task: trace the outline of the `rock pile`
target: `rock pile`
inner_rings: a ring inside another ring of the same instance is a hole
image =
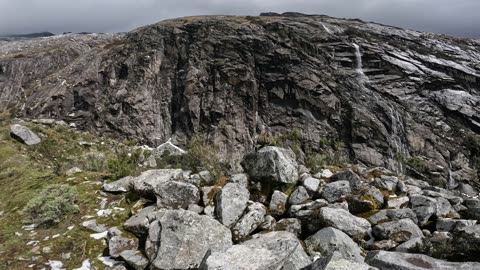
[[[242,164],[247,174],[233,174],[223,186],[196,180],[197,176],[181,170],[149,170],[136,177],[128,177],[104,185],[104,190],[110,192],[133,192],[157,202],[142,209],[123,224],[124,229],[137,237],[133,238],[114,227],[108,230],[108,249],[110,256],[133,269],[373,269],[480,269],[480,262],[450,262],[442,259],[479,261],[480,243],[480,225],[476,225],[479,214],[479,200],[455,191],[445,190],[415,179],[398,177],[384,169],[384,175],[371,175],[367,169],[357,165],[333,173],[325,171],[314,176],[304,172],[300,177],[294,155],[287,150],[274,147],[266,147],[256,152],[249,153]],[[426,254],[413,254],[409,252],[422,252]],[[122,265],[117,265],[115,269],[121,269]]]

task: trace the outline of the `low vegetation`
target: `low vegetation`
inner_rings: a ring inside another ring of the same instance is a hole
[[[29,216],[28,222],[40,225],[44,225],[48,226],[59,223],[66,215],[78,213],[80,208],[75,204],[75,200],[77,193],[76,188],[68,185],[52,184],[46,187],[37,195],[28,202],[23,211]]]

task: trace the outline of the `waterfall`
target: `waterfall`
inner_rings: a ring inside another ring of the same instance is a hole
[[[408,148],[406,146],[402,141],[401,137],[405,129],[400,113],[396,110],[395,110],[393,106],[389,105],[391,124],[390,140],[391,146],[391,157],[394,158],[396,154],[400,154],[402,158],[407,158],[409,154]],[[398,162],[399,169],[397,167],[397,173],[403,173],[403,166],[402,162]]]
[[[451,190],[457,187],[458,185],[453,177],[453,174],[451,169],[452,167],[450,161],[449,163],[448,174],[448,178],[447,189],[450,190]]]
[[[363,71],[362,57],[361,54],[359,45],[358,45],[355,43],[353,43],[354,48],[355,48],[356,66],[356,71],[358,75],[359,79],[362,84],[367,80],[368,80],[366,76]]]

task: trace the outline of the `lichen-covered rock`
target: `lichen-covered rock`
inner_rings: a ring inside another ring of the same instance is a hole
[[[381,269],[409,270],[414,269],[426,269],[453,270],[463,270],[480,269],[480,263],[468,262],[449,262],[440,260],[421,254],[417,254],[383,251],[370,251],[366,258],[366,263],[374,267]]]
[[[303,270],[315,270],[319,269],[326,270],[348,270],[352,269],[359,270],[374,270],[368,264],[358,261],[348,259],[343,257],[343,254],[337,251],[334,252],[315,261],[313,264]]]
[[[348,181],[342,180],[344,181],[339,181],[326,184],[323,188],[322,193],[322,197],[328,201],[329,203],[333,203],[339,201],[347,196],[347,195],[351,193],[351,190],[350,185]]]
[[[331,182],[342,181],[348,181],[350,186],[352,190],[358,190],[360,187],[362,182],[360,176],[355,173],[351,170],[350,169],[345,171],[337,173],[332,176],[330,180]]]
[[[103,190],[107,192],[114,193],[121,193],[130,191],[133,187],[133,179],[135,179],[131,176],[127,176],[113,182],[105,183],[103,186]]]
[[[302,181],[304,182],[302,183],[305,188],[311,195],[315,194],[318,190],[321,182],[319,179],[311,177],[308,177]]]
[[[232,247],[225,252],[213,252],[205,261],[200,269],[211,270],[236,269],[250,269],[254,270],[271,269],[283,269],[287,270],[302,269],[310,264],[311,260],[304,250],[299,240],[292,234],[288,232],[270,232],[270,233],[254,235],[254,238]]]
[[[286,210],[286,206],[288,198],[288,195],[287,195],[281,191],[275,190],[272,195],[269,205],[269,209],[271,214],[274,215],[282,215]]]
[[[360,239],[367,235],[368,231],[371,227],[369,222],[365,219],[354,216],[347,211],[342,209],[337,209],[328,207],[324,207],[319,210],[319,220],[322,225],[326,227],[330,226],[340,230],[344,232],[353,238]]]
[[[183,182],[175,181],[169,181],[160,183],[156,186],[154,192],[156,196],[157,200],[157,208],[180,209],[186,209],[191,204],[197,204],[200,200],[200,192],[195,185]]]
[[[292,193],[290,196],[289,201],[289,202],[291,205],[295,205],[300,204],[310,199],[310,197],[306,188],[302,186],[298,186]]]
[[[10,131],[11,136],[16,139],[28,145],[35,145],[41,143],[41,139],[33,132],[28,128],[24,126],[16,124],[11,126]]]
[[[136,250],[138,247],[138,241],[135,237],[135,239],[129,238],[122,234],[122,233],[118,228],[114,227],[113,227],[108,230],[107,239],[109,255],[114,258],[118,258],[123,251],[128,250]]]
[[[150,170],[143,172],[140,176],[136,177],[132,180],[134,190],[141,196],[148,198],[155,198],[155,189],[161,184],[172,181],[181,181],[183,178],[183,171],[180,169],[160,169],[158,170]]]
[[[232,246],[232,236],[230,230],[215,220],[208,216],[200,215],[190,211],[182,210],[168,210],[158,221],[157,225],[152,224],[150,228],[146,246],[146,251],[153,269],[187,269],[198,268],[208,252],[218,252],[223,253]]]
[[[124,250],[126,251],[122,251],[119,255],[129,266],[135,270],[145,270],[149,262],[148,261],[145,257],[140,251],[132,250]]]
[[[418,226],[410,219],[401,219],[401,220],[386,222],[373,226],[373,234],[380,239],[386,240],[390,239],[399,243],[404,242],[416,237],[421,237],[423,236],[422,232]]]
[[[245,238],[256,229],[257,229],[264,220],[266,213],[266,208],[260,203],[253,203],[247,207],[247,211],[240,219],[232,228],[233,239],[236,241],[239,241]]]
[[[461,229],[462,228],[472,226],[476,224],[478,220],[466,220],[462,219],[442,218],[438,218],[436,222],[436,227],[437,231],[448,232]]]
[[[437,207],[437,203],[435,199],[425,196],[417,194],[414,194],[410,196],[410,200],[412,207],[411,207],[417,216],[419,225],[421,226],[426,224],[429,220],[436,212]]]
[[[388,199],[387,204],[387,208],[392,209],[399,209],[405,206],[409,203],[409,197],[405,196],[399,196],[401,197],[396,197]]]
[[[388,221],[398,220],[408,218],[410,219],[416,224],[418,221],[416,214],[409,208],[404,208],[402,209],[384,209],[379,211],[373,215],[367,218],[371,224],[376,224]]]
[[[397,177],[393,176],[387,176],[383,175],[379,178],[376,178],[374,182],[374,185],[381,190],[390,191],[390,192],[395,191],[396,191],[398,181],[399,181]]]
[[[348,235],[341,231],[332,227],[328,227],[320,230],[316,233],[304,240],[307,252],[312,256],[316,256],[318,255],[324,257],[329,255],[336,251],[341,253],[343,258],[350,260],[356,261],[363,262],[364,259],[361,255],[361,249]]]
[[[123,225],[124,228],[138,237],[143,237],[148,234],[148,230],[150,223],[149,216],[157,210],[156,206],[147,206],[139,211],[138,213],[130,217]]]
[[[276,231],[287,231],[294,234],[299,238],[302,234],[302,224],[300,220],[295,218],[285,218],[280,220],[276,223],[275,230]]]
[[[258,179],[264,179],[271,181],[282,183],[293,183],[297,181],[298,175],[298,170],[297,172],[298,165],[295,159],[295,154],[290,150],[269,146],[261,149],[256,152],[249,153],[245,157],[242,164],[247,174],[251,177]]]
[[[228,227],[232,226],[239,220],[247,206],[248,201],[250,196],[248,189],[244,186],[240,184],[236,183],[228,183],[216,194],[215,212],[218,219],[221,223]]]

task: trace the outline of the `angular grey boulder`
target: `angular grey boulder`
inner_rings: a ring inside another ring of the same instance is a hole
[[[216,194],[215,212],[218,219],[222,224],[228,227],[232,226],[239,220],[247,206],[248,201],[250,196],[248,189],[244,186],[240,184],[236,183],[228,183]]]
[[[258,270],[269,269],[283,269],[288,270],[301,269],[307,266],[311,263],[311,259],[305,252],[299,240],[292,234],[288,232],[272,232],[268,233],[255,235],[253,239],[244,242],[233,246],[225,252],[214,252],[205,260],[200,269],[209,270],[240,269]]]
[[[361,255],[361,250],[359,247],[348,235],[341,231],[332,227],[328,227],[320,230],[316,233],[308,238],[304,241],[306,248],[307,252],[312,256],[320,256],[324,257],[329,255],[336,251],[340,252],[343,258],[350,260],[362,262],[365,260]]]
[[[184,210],[168,210],[158,221],[157,225],[152,224],[149,231],[149,235],[147,239],[146,250],[150,260],[152,269],[187,269],[198,268],[208,252],[218,252],[223,253],[232,246],[232,236],[230,230],[212,218],[204,215],[199,215],[190,211]]]
[[[196,186],[192,184],[176,181],[169,181],[160,183],[155,187],[154,192],[156,196],[157,200],[157,208],[180,209],[186,209],[191,204],[197,204],[200,200],[200,192]]]
[[[410,219],[400,219],[402,220],[386,222],[373,226],[373,234],[380,239],[385,240],[390,239],[399,243],[404,242],[416,237],[422,237],[423,234],[419,227]]]
[[[326,227],[330,226],[340,230],[344,232],[353,238],[360,239],[367,235],[371,227],[369,222],[365,219],[357,217],[351,214],[347,211],[342,209],[337,209],[328,207],[324,207],[319,210],[319,220],[322,225]]]
[[[127,176],[113,182],[105,183],[103,186],[103,190],[107,192],[114,193],[121,193],[130,191],[132,189],[134,177],[130,176]]]
[[[425,196],[417,194],[414,194],[410,196],[410,201],[412,206],[412,210],[414,211],[417,216],[418,220],[418,224],[421,226],[425,225],[434,214],[436,213],[437,203],[435,199]]]
[[[300,237],[302,233],[302,224],[300,220],[295,218],[285,218],[280,220],[276,223],[275,230],[276,231],[286,231],[294,234],[298,237]]]
[[[317,260],[311,265],[303,270],[320,270],[318,269],[325,270],[374,270],[374,268],[370,267],[368,264],[361,262],[344,258],[340,252],[336,251],[324,257],[322,257]]]
[[[145,257],[140,251],[132,250],[126,250],[120,253],[120,258],[122,258],[129,266],[135,270],[145,270],[149,262],[148,261]]]
[[[100,224],[98,224],[96,219],[91,219],[93,220],[88,220],[81,223],[81,226],[90,230],[99,233],[107,231],[107,229],[104,225]]]
[[[256,152],[252,152],[246,155],[242,163],[246,173],[251,177],[261,180],[261,179],[265,179],[276,182],[283,183],[293,183],[297,181],[298,175],[298,165],[295,159],[295,155],[291,150],[270,146],[264,147]]]
[[[123,225],[124,228],[138,237],[143,237],[148,234],[148,229],[150,224],[149,215],[153,213],[157,210],[156,206],[147,206],[139,211],[138,213],[130,217]]]
[[[272,195],[269,205],[270,214],[275,215],[283,215],[283,214],[286,210],[286,206],[288,198],[288,195],[280,191],[276,190],[275,190]]]
[[[350,186],[352,190],[357,190],[360,188],[361,184],[361,180],[360,176],[355,173],[351,170],[350,169],[345,171],[337,173],[332,176],[330,180],[332,182],[341,181],[345,180],[348,181]]]
[[[253,203],[247,207],[247,211],[245,215],[241,217],[241,218],[232,228],[233,239],[236,241],[242,240],[259,227],[259,226],[264,220],[266,213],[266,208],[260,203]]]
[[[477,224],[477,220],[454,219],[448,218],[438,218],[436,222],[436,227],[437,231],[446,232],[450,232],[456,230],[457,230]]]
[[[480,269],[480,263],[468,262],[450,262],[436,259],[426,255],[406,253],[382,251],[370,251],[366,258],[366,263],[379,269],[402,270],[428,270],[434,269],[437,270],[467,270]]]
[[[350,185],[348,181],[343,180],[341,181],[334,182],[324,185],[322,193],[322,197],[328,201],[329,203],[333,203],[339,201],[344,198],[349,194],[351,193],[351,190]]]
[[[321,182],[319,179],[311,177],[307,177],[307,178],[303,180],[303,185],[308,192],[308,193],[312,195],[316,193],[318,190]]]
[[[305,187],[301,186],[298,186],[292,193],[289,199],[289,203],[292,205],[295,205],[300,204],[304,202],[310,198],[308,192]]]
[[[181,181],[183,178],[183,171],[180,169],[161,169],[157,170],[150,170],[143,172],[140,176],[136,177],[132,181],[134,190],[141,196],[148,198],[155,198],[155,188],[161,184],[166,182],[173,181]]]
[[[108,230],[107,239],[109,255],[114,258],[118,258],[120,255],[120,253],[126,250],[136,250],[138,247],[138,241],[135,237],[135,239],[129,238],[123,235],[121,231],[117,228],[113,227]]]
[[[41,143],[41,139],[33,132],[28,128],[24,126],[16,124],[11,126],[10,131],[11,136],[17,140],[28,145],[35,145]]]
[[[377,178],[375,179],[373,184],[378,188],[381,190],[384,190],[392,192],[396,190],[398,182],[399,181],[397,177],[393,176],[387,176],[383,175],[379,178]]]
[[[416,214],[409,208],[405,208],[401,209],[384,209],[369,217],[368,216],[368,220],[370,223],[375,225],[382,222],[389,221],[398,220],[408,218],[410,219],[416,224],[418,221]]]

